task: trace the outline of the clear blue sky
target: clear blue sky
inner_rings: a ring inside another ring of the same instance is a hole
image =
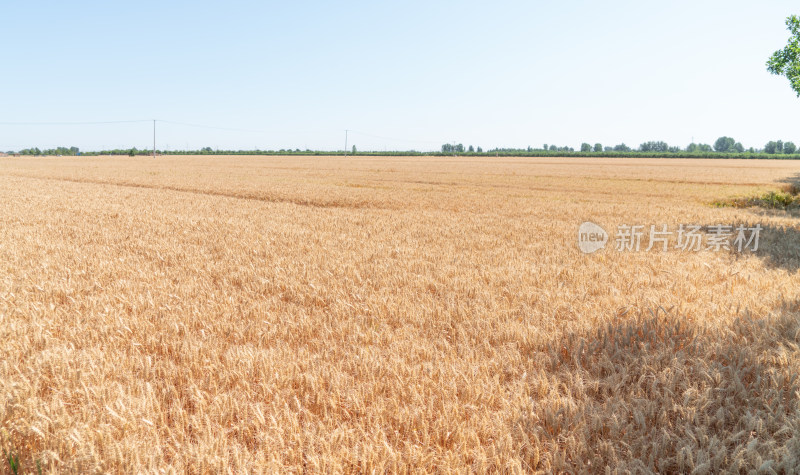
[[[730,135],[747,146],[762,147],[769,139],[800,141],[800,103],[785,79],[767,74],[764,64],[772,52],[786,44],[785,16],[800,12],[797,1],[559,1],[439,1],[262,2],[233,0],[224,2],[8,1],[0,4],[0,63],[0,122],[58,122],[157,119],[257,131],[250,132],[195,128],[167,123],[158,125],[158,148],[288,148],[343,149],[344,129],[355,129],[349,141],[360,149],[437,149],[444,141],[484,147],[540,147],[544,142],[578,147],[581,142],[637,145],[646,140],[663,140],[682,147],[692,141],[711,143],[720,135]],[[84,149],[151,146],[152,123],[40,126],[0,124],[0,150],[74,145]]]

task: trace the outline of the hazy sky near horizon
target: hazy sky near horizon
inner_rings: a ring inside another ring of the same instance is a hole
[[[146,2],[41,1],[5,2],[0,6],[2,21],[0,48],[0,151],[34,147],[77,146],[85,150],[152,146],[152,123],[77,125],[11,125],[7,122],[87,122],[155,119],[241,130],[227,130],[158,123],[158,148],[280,149],[290,148],[334,150],[344,148],[344,129],[352,129],[348,142],[362,150],[438,149],[443,142],[455,142],[484,147],[540,147],[544,143],[579,147],[581,142],[637,145],[650,139],[684,147],[691,141],[711,143],[721,135],[731,136],[748,147],[761,147],[769,140],[800,140],[800,103],[785,78],[768,75],[764,65],[770,54],[786,45],[785,17],[800,10],[796,2],[694,1],[448,1],[320,2],[194,1]]]

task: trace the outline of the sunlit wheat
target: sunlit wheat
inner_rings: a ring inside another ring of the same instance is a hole
[[[611,469],[676,473],[758,470],[791,473],[800,463],[800,225],[792,210],[713,207],[714,200],[762,194],[799,181],[800,163],[792,161],[596,159],[233,157],[105,158],[0,159],[0,449],[17,453],[24,474],[40,463],[44,472],[211,472],[588,471]],[[588,256],[578,250],[575,231],[588,219],[612,233],[619,224],[760,223],[764,228],[759,252],[615,252],[612,247]]]

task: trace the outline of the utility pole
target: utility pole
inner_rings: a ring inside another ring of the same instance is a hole
[[[153,123],[153,157],[155,160],[156,156],[156,121],[154,118]]]
[[[344,156],[346,159],[347,155],[348,138],[348,134],[349,130],[347,129],[346,128],[345,133],[346,131],[345,138]]]

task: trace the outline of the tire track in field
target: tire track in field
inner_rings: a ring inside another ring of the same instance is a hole
[[[166,185],[161,185],[82,178],[50,177],[44,177],[13,173],[7,173],[6,176],[28,179],[102,185],[170,191],[257,201],[273,203],[286,203],[309,207],[322,208],[361,209],[400,209],[405,207],[403,203],[390,204],[385,202],[378,206],[375,202],[364,201],[355,202],[335,201],[325,201],[277,196],[269,196],[256,192],[241,192],[221,191]],[[475,183],[465,183],[422,180],[392,180],[376,178],[372,181],[383,182],[429,185],[436,187],[476,187],[496,189],[548,192],[561,191],[560,186],[526,186],[505,184],[499,185]],[[651,198],[669,199],[674,198],[674,194],[633,192],[629,194]],[[618,196],[619,192],[600,190],[581,190],[586,193],[604,196]]]
[[[254,192],[238,192],[220,191],[165,185],[153,185],[149,184],[78,178],[50,177],[42,177],[11,173],[4,176],[27,179],[85,184],[106,185],[130,188],[137,188],[195,194],[274,203],[285,203],[308,207],[321,208],[364,209],[388,209],[397,207],[379,206],[371,202],[354,202],[313,200],[271,195]]]

